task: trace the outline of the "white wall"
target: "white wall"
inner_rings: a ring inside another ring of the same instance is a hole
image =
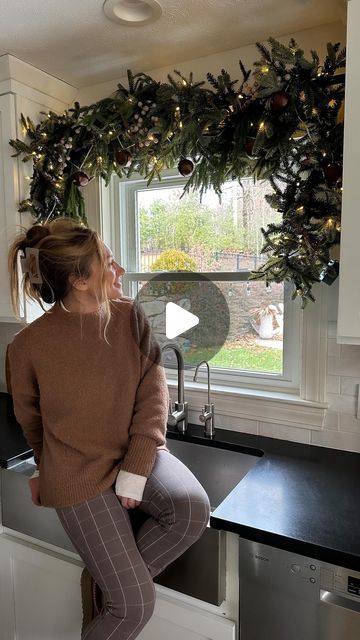
[[[243,79],[238,62],[240,58],[247,69],[252,69],[253,63],[261,57],[255,44],[184,62],[170,66],[165,66],[165,60],[163,67],[146,72],[157,81],[167,81],[167,74],[173,74],[174,69],[180,70],[182,74],[186,76],[193,72],[195,81],[206,80],[206,73],[210,72],[217,76],[224,67],[233,79]],[[315,48],[321,58],[325,55],[327,42],[341,42],[345,47],[346,37],[346,29],[344,24],[338,22],[279,37],[275,34],[268,34],[287,45],[292,36],[310,59],[310,50]],[[76,99],[83,105],[89,104],[110,95],[116,90],[118,81],[127,86],[127,79],[123,78],[79,89]]]
[[[327,400],[329,404],[325,419],[323,431],[314,431],[248,420],[223,419],[222,423],[225,428],[284,439],[360,452],[360,420],[356,419],[357,387],[360,383],[360,346],[336,345],[337,283],[331,286],[331,292],[328,313],[327,364]],[[224,67],[233,78],[240,78],[238,63],[239,57],[248,68],[259,56],[255,46],[248,46],[176,65],[185,75],[193,71],[195,81],[204,79],[207,71],[217,74]],[[307,30],[299,33],[291,34],[307,54],[313,48],[319,53],[321,59],[325,52],[327,41],[345,43],[345,27],[340,23],[333,23],[319,28]],[[0,391],[6,391],[4,360],[6,345],[20,328],[18,324],[0,323]],[[84,105],[111,94],[116,88],[117,80],[82,89],[75,98]],[[166,80],[167,73],[172,73],[173,67],[164,67],[148,73],[157,80]],[[278,38],[286,44],[290,36]],[[222,426],[220,417],[217,426]]]

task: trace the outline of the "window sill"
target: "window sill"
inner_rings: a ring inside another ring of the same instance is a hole
[[[215,405],[216,416],[252,420],[307,429],[322,430],[327,403],[303,400],[298,394],[284,392],[239,388],[231,388],[213,384],[211,388],[211,400]],[[204,403],[207,402],[207,384],[185,382],[185,400],[189,403],[189,412],[194,412],[195,416],[200,413]],[[168,385],[170,396],[173,401],[177,399],[177,381],[173,379],[168,379]]]

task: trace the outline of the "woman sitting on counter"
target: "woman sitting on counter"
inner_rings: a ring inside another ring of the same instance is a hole
[[[168,407],[168,394],[165,375],[160,363],[160,350],[151,333],[146,317],[132,300],[123,296],[121,280],[124,271],[96,232],[68,218],[62,217],[44,224],[36,224],[16,237],[9,251],[10,283],[15,314],[20,319],[19,310],[18,253],[22,252],[21,262],[24,275],[22,286],[25,294],[40,303],[46,313],[17,333],[8,350],[15,415],[34,454],[37,470],[29,481],[32,499],[35,505],[55,508],[60,521],[87,568],[82,577],[83,604],[87,586],[93,594],[96,584],[102,593],[102,607],[93,618],[84,616],[81,638],[85,640],[135,639],[153,613],[155,598],[153,578],[197,540],[206,528],[210,511],[208,497],[199,482],[185,466],[166,449],[165,438]],[[128,510],[138,508],[148,516],[136,534],[132,530]],[[54,304],[47,312],[43,303]]]

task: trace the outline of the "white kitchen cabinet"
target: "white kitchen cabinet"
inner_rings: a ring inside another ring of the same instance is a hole
[[[7,259],[9,245],[22,226],[28,228],[35,220],[30,214],[18,214],[18,203],[28,195],[28,182],[25,178],[32,174],[32,162],[24,164],[19,158],[11,158],[14,151],[9,144],[10,138],[24,138],[20,120],[21,113],[37,122],[44,117],[40,112],[51,110],[61,112],[71,104],[76,90],[63,82],[9,55],[0,56],[0,321],[13,322],[15,319],[11,305]],[[27,324],[43,313],[40,305],[24,299],[20,314]]]
[[[62,559],[55,553],[42,551],[40,547],[20,543],[5,536],[0,536],[0,600],[1,640],[76,640],[80,639],[81,616],[80,581],[81,567],[73,562]]]
[[[78,560],[16,538],[4,532],[0,537],[0,640],[79,640],[82,614],[81,609],[80,578],[83,565]],[[139,636],[139,640],[185,640],[236,640],[236,622],[206,610],[206,605],[202,607],[182,600],[182,596],[168,589],[156,585],[157,596],[154,615]]]
[[[157,586],[157,596],[154,615],[138,637],[138,640],[158,640],[162,639],[181,640],[235,640],[236,635],[236,625],[234,621],[210,613],[194,606],[176,600],[170,596],[160,593]]]
[[[360,55],[359,27],[360,23],[360,0],[349,0],[348,5],[347,32],[347,54],[345,100],[345,122],[342,219],[339,294],[338,325],[338,343],[360,344],[360,289],[358,281],[359,261],[360,226],[359,183],[360,159],[360,76],[358,68],[358,62]]]

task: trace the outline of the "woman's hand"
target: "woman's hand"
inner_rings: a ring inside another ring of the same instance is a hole
[[[29,485],[31,493],[31,499],[34,504],[38,506],[41,506],[40,495],[40,479],[39,477],[29,478]]]
[[[124,508],[129,509],[137,507],[140,505],[140,501],[135,500],[135,499],[122,496],[118,496],[119,501],[120,499],[121,504]]]

